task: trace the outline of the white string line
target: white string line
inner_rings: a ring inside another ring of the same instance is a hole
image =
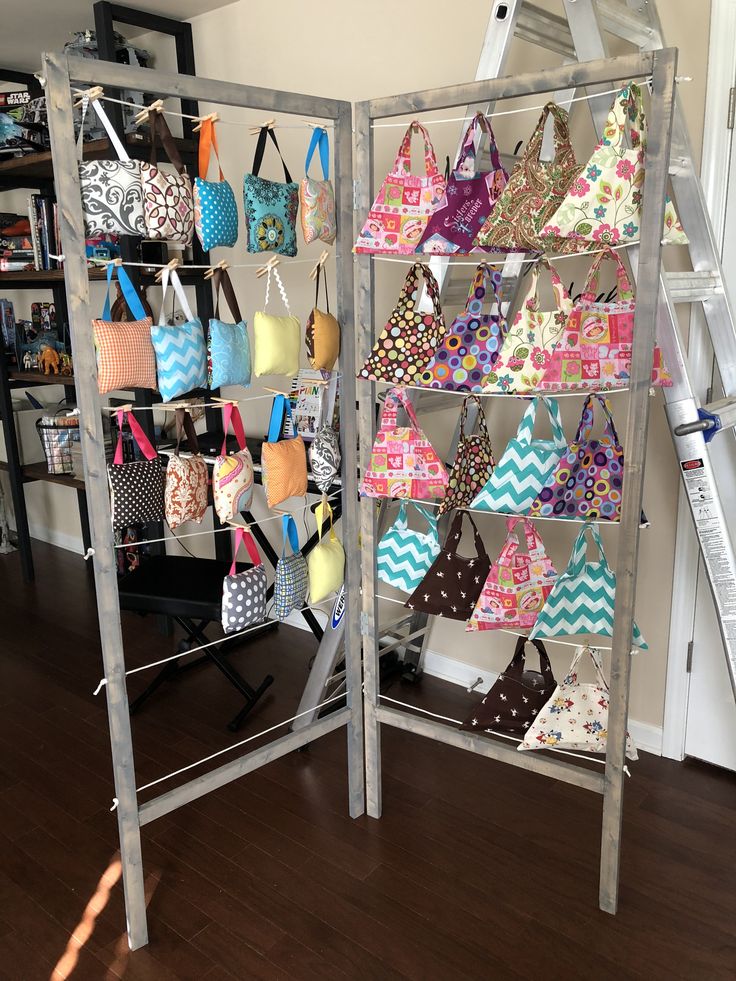
[[[98,101],[110,102],[135,109],[139,113],[148,107],[131,102],[115,98],[103,94],[96,97]],[[160,110],[163,114],[198,122],[203,117],[183,113],[164,108]],[[247,122],[218,118],[218,122],[229,125],[246,126],[252,129],[256,128],[258,124]],[[313,128],[312,124],[306,122],[299,124],[284,124],[274,123],[274,128],[288,128],[292,129]],[[333,128],[335,123],[327,120],[318,125],[322,128]],[[75,95],[85,95],[88,90],[84,89],[72,89]],[[175,96],[169,96],[163,98],[180,98]]]
[[[137,267],[145,269],[161,269],[169,267],[167,263],[137,262],[123,260],[120,264],[124,266]],[[183,264],[176,267],[176,271],[218,269],[217,264]],[[227,263],[226,269],[236,269],[263,268],[266,264],[266,260],[261,262],[239,263]],[[103,268],[117,261],[90,257],[86,260],[88,264],[97,265]],[[289,259],[288,265],[301,264],[308,264],[315,265],[316,259]],[[50,255],[50,258],[64,261],[66,256],[62,255]]]
[[[357,376],[357,381],[389,387],[415,390],[427,393],[437,393],[464,397],[470,394],[483,398],[501,398],[505,399],[516,398],[530,400],[535,397],[542,396],[552,397],[556,399],[562,397],[577,397],[595,394],[607,395],[630,391],[628,387],[613,389],[580,389],[575,391],[547,392],[543,390],[533,390],[525,393],[513,392],[474,392],[470,393],[456,390],[393,382],[381,379],[373,379]],[[655,393],[650,387],[650,396]]]
[[[574,259],[604,253],[607,249],[591,249],[562,254],[547,253],[543,256],[523,259],[517,258],[518,253],[511,252],[504,256],[495,257],[493,253],[473,253],[478,256],[478,261],[452,261],[451,266],[469,266],[476,267],[481,262],[486,262],[494,267],[502,266],[507,257],[512,264],[537,264],[541,258],[545,258],[552,263],[567,259]],[[427,253],[413,253],[406,257],[385,255],[369,252],[370,258],[380,261],[413,264],[419,262],[429,263],[433,259],[451,260],[454,255],[447,255]],[[640,246],[639,240],[610,246],[611,250],[615,251]],[[670,245],[668,241],[661,239],[660,246]],[[356,253],[354,260],[359,257]]]
[[[344,693],[325,700],[313,707],[297,714],[291,718],[278,723],[273,726],[199,760],[137,788],[135,792],[140,793],[154,786],[179,775],[266,735],[293,722],[306,715],[311,714],[334,702],[346,698]]]

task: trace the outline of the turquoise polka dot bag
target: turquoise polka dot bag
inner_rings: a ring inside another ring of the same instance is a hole
[[[230,184],[225,179],[220,165],[217,143],[213,120],[207,119],[202,122],[199,146],[199,175],[194,182],[195,229],[202,248],[206,252],[217,247],[234,247],[238,237],[238,215],[234,193]],[[218,162],[219,181],[207,181],[207,177],[212,149]]]
[[[282,156],[273,130],[266,125],[260,129],[254,160],[252,173],[245,174],[243,188],[248,253],[272,252],[292,257],[297,255],[296,223],[299,203],[299,185],[292,180]],[[271,139],[281,159],[284,171],[285,183],[267,180],[258,176],[263,158],[267,138]]]

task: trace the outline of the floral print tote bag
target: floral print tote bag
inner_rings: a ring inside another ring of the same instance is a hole
[[[460,418],[460,432],[454,464],[450,473],[447,492],[440,505],[438,513],[443,514],[455,508],[468,507],[492,474],[495,464],[491,442],[484,413],[478,396],[470,395],[463,400]],[[466,433],[468,405],[472,399],[477,410],[478,434]]]
[[[162,112],[150,113],[151,141],[150,161],[141,163],[141,175],[146,238],[176,242],[188,247],[193,240],[195,220],[192,185],[178,149]],[[176,173],[172,174],[163,170],[157,163],[157,144],[159,139]]]
[[[444,195],[446,181],[438,169],[435,153],[427,130],[415,119],[406,131],[392,169],[385,179],[373,204],[354,248],[357,253],[411,254],[415,251],[422,237],[430,217]],[[425,176],[411,174],[411,138],[414,133],[421,134],[424,144]]]
[[[296,223],[299,203],[299,185],[293,182],[280,150],[273,129],[263,125],[260,131],[255,152],[252,172],[244,176],[243,190],[247,248],[248,253],[273,252],[293,257],[297,255]],[[270,181],[259,176],[268,137],[273,144],[282,161],[285,183]]]
[[[165,514],[169,527],[173,530],[188,521],[201,522],[206,513],[208,505],[208,468],[200,452],[192,418],[185,409],[176,409],[175,414],[177,443],[173,454],[169,457],[165,479]],[[183,458],[180,454],[180,442],[185,435],[189,454]]]

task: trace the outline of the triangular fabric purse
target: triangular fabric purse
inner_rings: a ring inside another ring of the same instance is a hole
[[[533,626],[554,584],[557,574],[552,562],[545,552],[544,544],[533,523],[526,518],[514,517],[507,520],[507,538],[497,560],[493,563],[466,629],[470,631],[494,629],[513,629],[526,631]],[[519,538],[514,528],[519,521],[523,521],[527,550],[526,554],[519,553]]]
[[[262,443],[261,452],[262,477],[268,506],[272,508],[295,496],[306,496],[308,483],[306,449],[302,436],[297,433],[293,420],[289,398],[279,393],[273,401],[267,440]],[[285,415],[291,421],[294,437],[286,439],[281,438]]]
[[[535,398],[529,404],[519,425],[516,436],[509,442],[490,479],[472,503],[471,508],[478,510],[525,515],[568,447],[562,427],[558,403],[553,399]],[[540,404],[544,406],[550,416],[553,436],[552,440],[532,439],[537,409]]]
[[[327,244],[331,244],[335,241],[337,229],[334,191],[329,178],[329,137],[326,129],[322,127],[314,127],[305,162],[305,175],[300,185],[301,223],[305,244],[319,239]],[[318,146],[323,176],[323,180],[319,181],[308,177],[308,171],[314,152]]]
[[[376,434],[369,463],[361,482],[360,491],[362,495],[375,498],[382,497],[423,499],[443,497],[446,492],[449,477],[446,470],[428,439],[419,426],[414,408],[404,390],[395,387],[386,393],[379,429]],[[403,405],[409,418],[409,427],[397,427],[398,405]]]
[[[200,319],[193,316],[177,272],[164,267],[162,271],[162,293],[159,323],[151,327],[151,337],[156,357],[158,388],[165,403],[198,389],[206,388],[208,380],[206,343]],[[165,302],[169,277],[185,318],[184,324],[166,324]]]
[[[298,318],[291,314],[288,298],[277,268],[269,266],[267,271],[264,307],[262,311],[255,312],[253,321],[255,346],[253,371],[256,377],[273,374],[278,374],[292,377],[298,373],[300,348],[300,326]],[[288,316],[277,316],[266,312],[269,300],[272,273],[275,279],[282,299]]]
[[[305,604],[308,588],[308,570],[306,560],[300,551],[297,527],[292,515],[285,513],[282,518],[283,546],[281,555],[276,565],[275,572],[272,614],[276,619],[283,620],[294,610],[300,609]],[[286,555],[287,539],[291,547],[292,555]]]
[[[615,97],[601,138],[590,159],[556,211],[544,220],[539,229],[544,248],[560,251],[565,239],[574,239],[572,250],[580,250],[582,242],[614,245],[638,241],[640,236],[641,211],[645,182],[646,124],[640,87],[630,82]],[[687,244],[688,240],[670,201],[666,198],[663,241],[670,244]],[[628,127],[631,148],[625,148],[625,134]]]
[[[111,509],[113,529],[118,530],[130,524],[145,524],[162,521],[165,516],[165,471],[161,466],[157,452],[144,432],[132,411],[117,410],[118,438],[113,462],[107,466],[108,478],[111,494]],[[126,418],[132,435],[144,459],[123,463],[123,428]]]
[[[198,155],[199,176],[195,177],[193,191],[195,223],[196,233],[203,250],[207,252],[216,247],[232,247],[236,244],[238,235],[238,216],[235,196],[231,186],[224,178],[220,163],[214,122],[210,119],[206,119],[201,122]],[[209,182],[207,178],[212,150],[217,161],[219,180]]]
[[[251,383],[251,352],[247,324],[242,318],[237,300],[229,275],[225,269],[217,268],[213,274],[216,302],[214,318],[210,319],[208,345],[208,380],[211,388],[216,389],[224,386],[237,385],[248,387]],[[235,323],[220,320],[220,291],[221,287]]]
[[[506,334],[499,354],[488,375],[483,391],[487,393],[525,393],[535,390],[540,380],[544,377],[554,352],[561,343],[568,317],[572,309],[572,302],[557,272],[546,259],[540,258],[532,269],[530,287],[523,303]],[[538,293],[539,264],[549,271],[557,308],[551,311],[541,311]]]
[[[481,392],[498,357],[508,326],[502,313],[498,290],[501,284],[501,272],[485,263],[480,263],[471,283],[465,308],[454,320],[432,358],[418,380],[418,384],[435,389],[470,392]],[[483,309],[489,284],[495,301],[488,313],[484,313]]]
[[[453,509],[469,507],[473,500],[485,485],[493,472],[495,464],[490,436],[487,428],[485,416],[479,398],[474,395],[467,395],[463,401],[459,423],[459,436],[455,458],[449,477],[447,492],[440,505],[438,513],[440,515]],[[474,402],[478,411],[477,421],[479,434],[466,434],[465,429],[467,418],[468,404],[470,400]]]
[[[523,736],[528,730],[555,691],[556,684],[547,652],[540,641],[531,642],[539,654],[540,671],[526,670],[525,665],[525,647],[528,642],[527,637],[518,637],[513,658],[507,667],[498,677],[491,688],[462,725],[461,730],[499,732]]]
[[[416,251],[435,254],[469,254],[473,248],[474,239],[490,215],[509,178],[508,174],[502,164],[490,121],[482,112],[477,112],[467,129],[444,194],[430,218],[421,241]],[[484,132],[488,137],[491,170],[484,172],[476,172],[476,141]]]
[[[542,707],[532,725],[527,731],[517,750],[557,749],[603,753],[607,752],[609,688],[602,669],[598,652],[588,647],[577,647],[567,675],[555,689],[547,704]],[[584,653],[588,653],[593,661],[598,681],[594,683],[578,682],[577,665]],[[626,737],[626,757],[633,761],[638,760],[638,753],[628,731]]]
[[[143,207],[146,230],[145,237],[149,239],[178,242],[188,247],[193,239],[195,222],[192,185],[178,149],[163,114],[157,111],[149,114],[151,146],[150,161],[141,163],[141,177],[143,192]],[[166,153],[168,161],[175,167],[176,175],[165,171],[157,164],[157,144],[159,139]]]
[[[327,277],[325,271],[325,289],[326,313],[318,308],[321,276],[323,272],[323,264],[318,264],[316,273],[315,304],[307,320],[305,332],[305,342],[309,363],[313,369],[318,370],[332,371],[340,351],[340,327],[338,321],[329,311],[329,300],[327,286]]]
[[[198,442],[192,419],[189,413],[182,408],[175,411],[177,443],[174,452],[169,458],[165,480],[165,514],[169,527],[173,530],[188,521],[201,522],[207,510],[208,504],[208,468],[200,453]],[[191,455],[184,457],[180,456],[180,443],[184,435]]]
[[[420,505],[412,504],[413,510],[424,518],[428,527],[426,532],[421,532],[408,528],[406,508],[408,503],[402,500],[397,518],[380,540],[377,550],[377,577],[389,585],[409,593],[413,592],[420,584],[440,551],[436,516],[428,509]]]
[[[568,125],[568,113],[553,102],[545,106],[535,129],[490,216],[476,237],[474,245],[498,251],[529,251],[542,252],[546,249],[539,237],[539,230],[555,212],[581,169],[576,160],[570,140]],[[541,161],[540,157],[546,120],[550,114],[554,118],[554,157],[552,161]]]
[[[255,152],[252,172],[244,176],[243,191],[247,249],[248,253],[273,252],[293,257],[297,255],[296,223],[299,203],[299,185],[293,182],[280,150],[273,129],[263,125],[260,130]],[[265,150],[267,137],[271,140],[281,160],[284,172],[285,184],[258,177]]]
[[[558,578],[530,634],[530,639],[585,634],[594,634],[612,637],[613,631],[616,578],[606,559],[599,534],[595,526],[586,523],[581,529],[574,544],[570,559],[566,569]],[[586,562],[586,535],[589,530],[599,553],[599,560]],[[632,630],[633,644],[644,650],[649,648],[635,622]]]
[[[581,389],[610,390],[627,387],[629,383],[635,314],[635,302],[633,288],[622,262],[616,253],[606,246],[591,266],[580,297],[573,306],[562,334],[541,379],[536,384],[537,391],[552,392]],[[617,294],[614,302],[597,302],[598,277],[603,260],[612,260],[617,266]],[[672,380],[664,364],[661,349],[655,345],[651,381],[652,385],[667,387],[672,386]]]
[[[266,619],[267,577],[259,552],[249,531],[238,526],[235,531],[232,563],[229,575],[224,578],[221,617],[223,631],[228,634],[242,630],[247,627],[261,622]],[[236,559],[238,550],[241,543],[245,545],[252,563],[252,567],[240,573],[236,572]]]
[[[117,266],[111,262],[107,265],[107,280],[106,297],[101,319],[92,320],[92,325],[97,356],[98,390],[101,395],[115,390],[130,388],[156,389],[156,356],[151,339],[152,320],[147,315],[140,297],[123,266]],[[112,278],[116,270],[124,301],[135,319],[121,322],[112,320],[109,291]]]
[[[430,216],[441,200],[445,190],[445,179],[438,169],[435,153],[427,130],[416,120],[411,123],[404,136],[392,169],[383,182],[354,247],[356,253],[410,254],[414,252],[421,239]],[[411,140],[413,132],[421,134],[424,142],[425,176],[416,176],[411,174]]]
[[[458,511],[452,522],[446,539],[439,554],[406,603],[406,607],[414,611],[463,621],[467,620],[471,614],[489,571],[491,562],[472,516],[465,511]],[[473,528],[476,556],[470,558],[457,554],[462,531],[462,521],[466,516]]]
[[[590,395],[586,398],[575,438],[561,457],[555,470],[531,506],[529,513],[532,517],[550,517],[589,520],[620,520],[623,487],[624,459],[623,449],[619,441],[607,399],[603,395]],[[594,396],[600,405],[605,417],[605,430],[601,437],[592,439]]]
[[[446,327],[439,299],[439,287],[430,269],[424,263],[414,263],[410,268],[395,307],[386,325],[375,343],[371,353],[358,374],[359,378],[389,382],[397,385],[416,383],[437,350],[445,335]],[[418,278],[420,274],[424,278],[427,294],[432,302],[433,312],[423,312],[417,309],[419,294]]]
[[[307,560],[309,580],[309,593],[311,603],[315,604],[320,602],[332,593],[340,589],[344,579],[345,552],[333,528],[333,510],[324,496],[315,511],[319,541],[309,553]],[[322,526],[326,516],[329,517],[330,529],[327,539],[322,537]]]
[[[216,512],[221,522],[226,523],[250,507],[253,495],[254,475],[252,458],[246,443],[245,433],[239,409],[231,403],[226,403],[223,407],[223,421],[224,437],[221,453],[217,456],[213,467],[212,480],[213,499]],[[239,448],[237,453],[227,455],[227,433],[231,422]]]

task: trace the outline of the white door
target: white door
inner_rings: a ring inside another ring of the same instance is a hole
[[[685,741],[685,754],[736,771],[736,702],[707,579],[701,564],[698,571],[696,603]],[[736,538],[736,434],[724,432],[715,437],[710,446],[717,483],[726,514],[732,539]],[[736,141],[732,132],[729,181],[724,231],[723,270],[732,303],[736,302]],[[717,378],[714,386],[713,401],[723,396]]]

